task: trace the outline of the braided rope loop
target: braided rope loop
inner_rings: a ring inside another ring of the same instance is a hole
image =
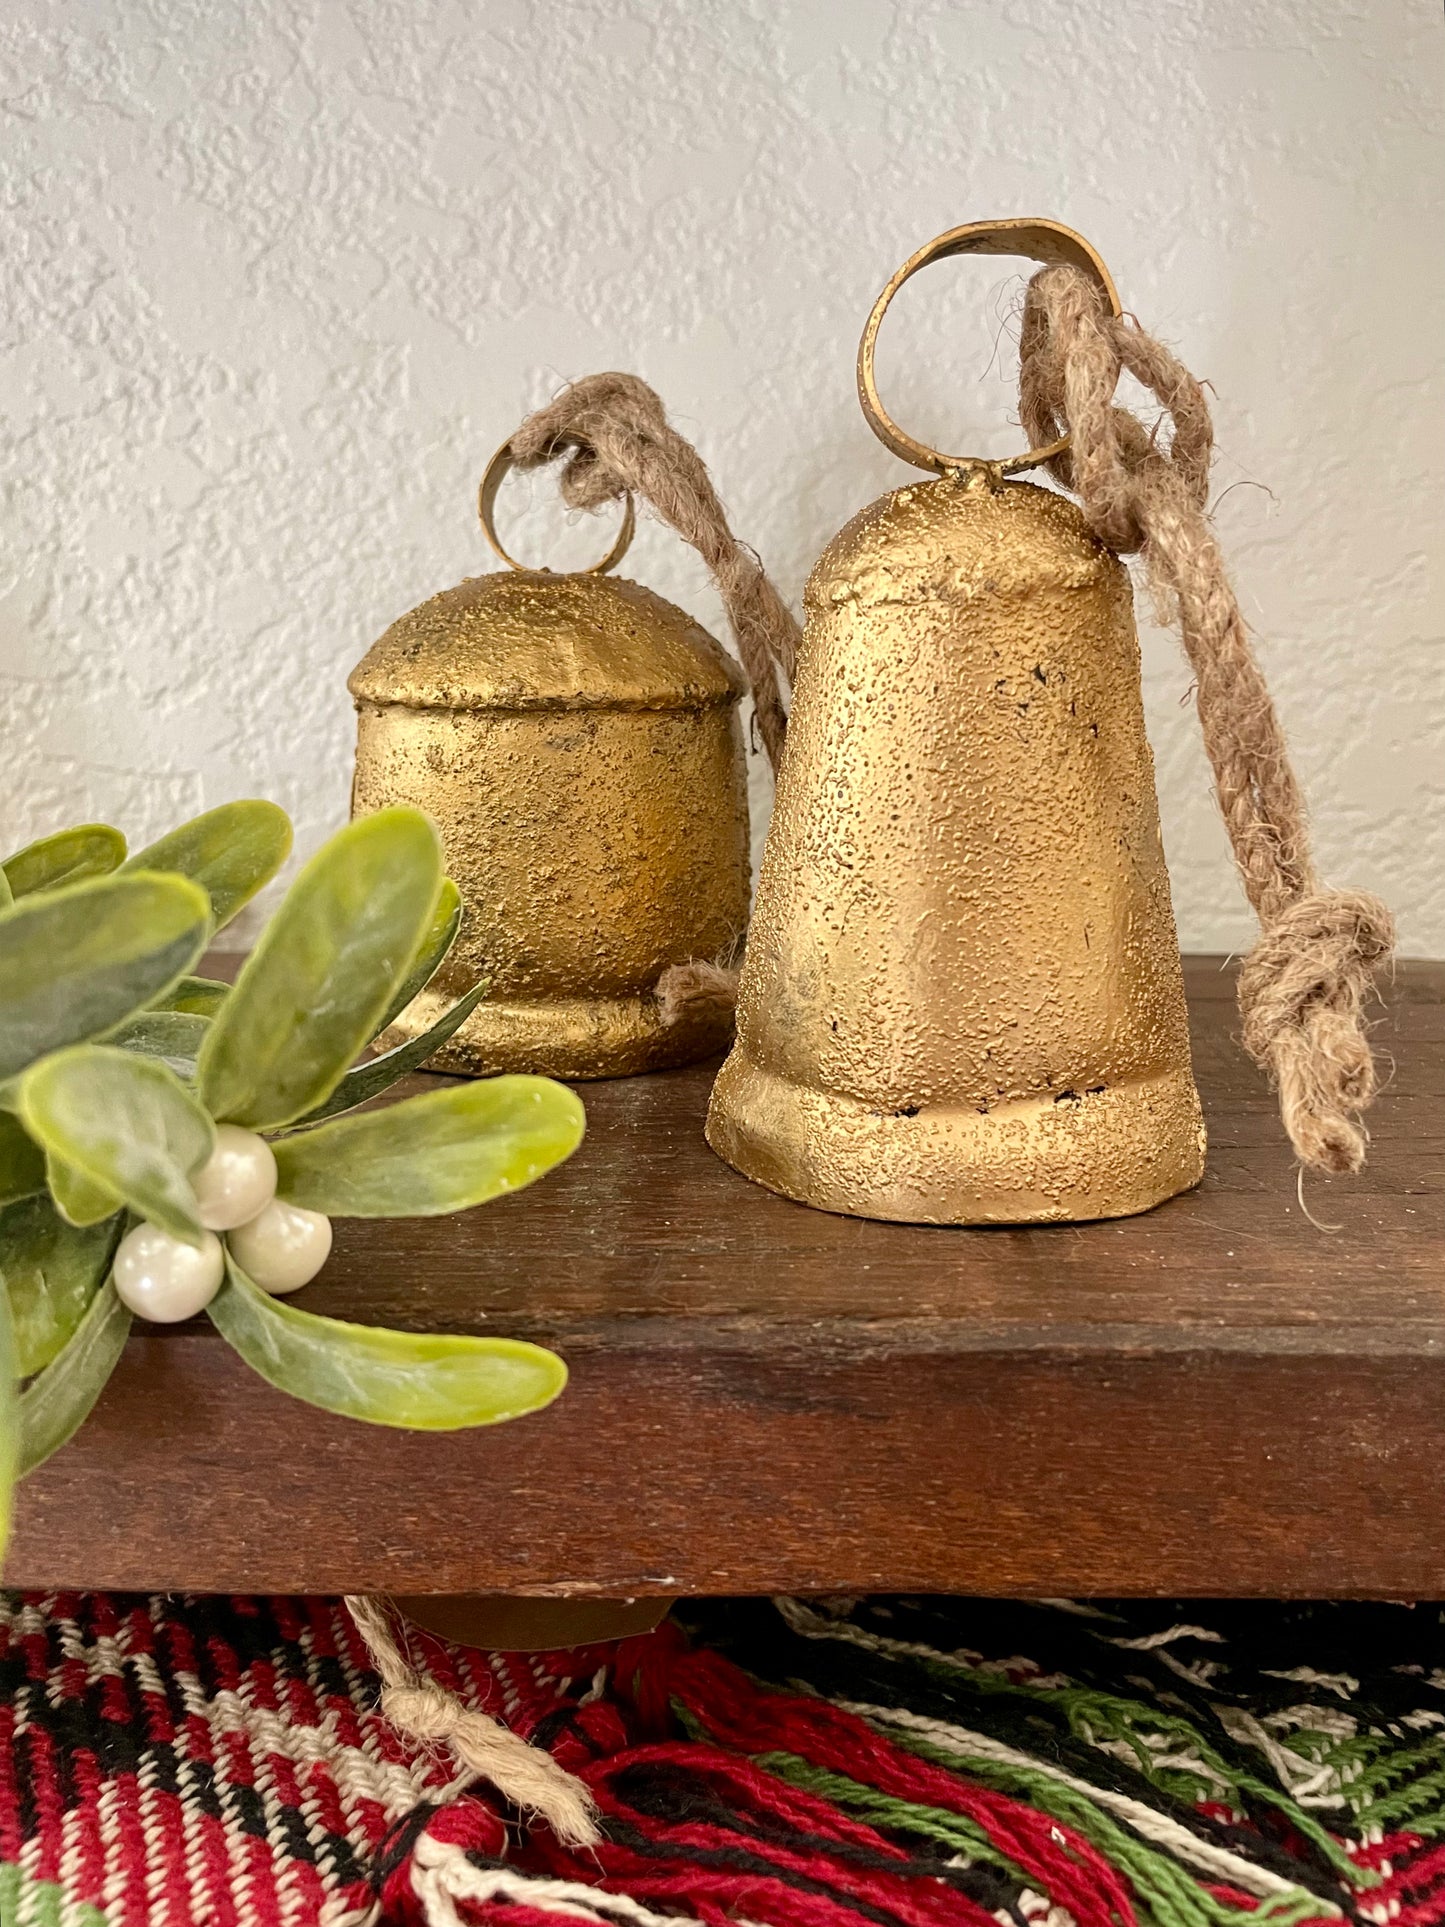
[[[1161,612],[1177,621],[1196,683],[1198,713],[1221,810],[1247,895],[1263,931],[1239,975],[1243,1045],[1276,1084],[1285,1128],[1302,1163],[1330,1172],[1359,1170],[1369,1141],[1360,1116],[1376,1094],[1377,1078],[1363,1017],[1375,968],[1389,956],[1395,936],[1389,910],[1372,894],[1321,887],[1310,854],[1306,814],[1279,720],[1254,654],[1206,507],[1213,434],[1205,391],[1178,359],[1127,315],[1115,317],[1091,278],[1072,265],[1043,268],[1028,284],[1021,338],[1021,415],[1026,432],[1039,444],[1069,433],[1072,447],[1049,464],[1057,480],[1076,492],[1093,533],[1119,553],[1139,552]],[[1172,428],[1169,444],[1113,399],[1125,370],[1157,399]]]
[[[660,397],[640,378],[622,373],[605,373],[582,378],[525,421],[509,440],[518,467],[535,467],[565,452],[560,485],[564,501],[573,508],[592,511],[629,494],[638,495],[703,557],[722,596],[752,691],[760,736],[774,769],[779,765],[786,725],[783,684],[791,682],[799,639],[798,626],[753,553],[733,535],[705,465],[695,449],[668,423]]]

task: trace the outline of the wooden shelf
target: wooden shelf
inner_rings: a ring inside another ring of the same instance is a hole
[[[573,1368],[570,1389],[551,1410],[497,1430],[419,1437],[333,1419],[285,1400],[248,1372],[206,1322],[135,1338],[85,1431],[23,1487],[6,1579],[10,1585],[213,1591],[513,1592],[560,1595],[841,1589],[922,1589],[1032,1595],[1074,1593],[1437,1596],[1445,1589],[1445,1008],[1445,964],[1401,965],[1379,1040],[1396,1062],[1362,1178],[1305,1186],[1320,1231],[1300,1213],[1293,1166],[1271,1097],[1234,1042],[1233,978],[1211,959],[1187,965],[1198,1075],[1212,1140],[1200,1189],[1131,1221],[1029,1230],[904,1228],[815,1213],[751,1186],[711,1156],[700,1133],[711,1068],[583,1087],[590,1134],[573,1161],[529,1191],[455,1219],[338,1225],[334,1260],[303,1301],[313,1311],[421,1329],[495,1331],[554,1344]]]

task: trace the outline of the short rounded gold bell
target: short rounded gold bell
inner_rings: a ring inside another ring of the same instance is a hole
[[[520,566],[496,537],[492,505],[512,457],[505,445],[488,466],[479,498],[484,531],[508,567],[438,594],[391,625],[349,678],[359,722],[352,813],[407,802],[433,817],[465,906],[461,934],[440,972],[394,1026],[395,1039],[421,1034],[469,984],[485,977],[490,990],[437,1058],[438,1068],[474,1073],[527,1070],[580,1079],[616,1076],[695,1061],[727,1046],[731,1018],[713,1001],[665,1013],[655,987],[668,966],[728,955],[747,925],[749,866],[745,765],[737,707],[746,683],[722,647],[685,613],[640,585],[611,575],[632,535],[632,501],[608,556],[588,571],[564,575]]]
[[[928,262],[959,252],[1005,252],[1073,262],[1097,273],[1117,313],[1113,283],[1087,243],[1057,223],[975,223],[940,237],[902,266],[874,307],[859,352],[859,392],[869,422],[892,449],[940,478],[903,487],[866,508],[831,542],[812,572],[788,737],[739,992],[737,1042],[715,1084],[706,1130],[712,1147],[744,1174],[796,1200],[862,1216],[946,1224],[1102,1218],[1140,1211],[1198,1181],[1204,1148],[1142,698],[1128,574],[1064,495],[1004,477],[1049,459],[1062,443],[1002,462],[945,455],[914,440],[887,417],[872,375],[877,328],[897,286]]]

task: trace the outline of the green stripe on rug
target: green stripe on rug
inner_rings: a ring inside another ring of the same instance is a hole
[[[1036,1684],[1009,1679],[994,1667],[973,1665],[961,1656],[828,1619],[796,1600],[777,1602],[787,1624],[804,1638],[853,1646],[943,1683],[965,1688],[978,1697],[1049,1710],[1061,1718],[1072,1737],[1102,1754],[1130,1758],[1147,1783],[1192,1805],[1224,1795],[1241,1806],[1250,1797],[1274,1810],[1314,1845],[1343,1878],[1361,1889],[1377,1884],[1378,1877],[1352,1863],[1346,1847],[1282,1787],[1231,1763],[1210,1744],[1195,1720],[1089,1686]],[[1375,1812],[1400,1819],[1419,1810],[1420,1789],[1412,1789],[1412,1799],[1379,1802]],[[1002,1789],[1035,1799],[1035,1786],[1027,1777],[1016,1777]],[[891,1730],[889,1737],[922,1752],[912,1741]],[[1179,1757],[1192,1748],[1194,1760]]]
[[[61,1887],[51,1882],[36,1879],[21,1867],[12,1863],[0,1863],[0,1927],[108,1927],[105,1915],[97,1909],[67,1896]]]
[[[972,1780],[1018,1796],[1074,1828],[1128,1879],[1141,1903],[1162,1927],[1256,1927],[1265,1919],[1281,1927],[1336,1911],[1301,1887],[1261,1898],[1255,1906],[1243,1910],[1217,1899],[1168,1855],[1155,1850],[1076,1791],[1046,1777],[1001,1771],[995,1761],[962,1760],[913,1736],[890,1732],[889,1737],[932,1763],[957,1772],[962,1766]],[[971,1858],[987,1859],[1021,1873],[994,1851],[979,1852],[977,1831],[965,1817],[890,1795],[781,1752],[756,1756],[755,1764],[806,1791],[828,1799],[876,1825],[953,1845]]]
[[[1235,1923],[1271,1921],[1282,1927],[1338,1910],[1301,1886],[1289,1885],[1279,1892],[1261,1896],[1254,1907],[1241,1911],[1218,1901],[1170,1855],[1154,1849],[1131,1828],[1120,1824],[1084,1793],[1040,1770],[1012,1766],[938,1744],[915,1732],[888,1728],[889,1739],[930,1762],[1021,1800],[1071,1826],[1094,1845],[1104,1858],[1124,1872],[1157,1920],[1166,1923]]]

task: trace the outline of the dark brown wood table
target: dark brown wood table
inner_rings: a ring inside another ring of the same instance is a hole
[[[570,1389],[550,1410],[499,1429],[411,1436],[335,1419],[287,1401],[248,1371],[206,1322],[135,1337],[85,1431],[23,1487],[6,1577],[11,1585],[249,1591],[510,1592],[566,1596],[922,1588],[999,1594],[1442,1595],[1445,1578],[1445,964],[1402,964],[1378,1038],[1395,1063],[1362,1178],[1306,1184],[1307,1220],[1271,1096],[1236,1045],[1232,978],[1215,959],[1188,962],[1196,1066],[1212,1142],[1200,1189],[1131,1221],[1035,1229],[914,1229],[815,1213],[753,1187],[714,1159],[700,1136],[711,1067],[584,1087],[590,1135],[572,1162],[528,1191],[451,1220],[338,1224],[334,1259],[303,1301],[318,1312],[409,1327],[514,1334],[557,1346],[572,1368]]]

